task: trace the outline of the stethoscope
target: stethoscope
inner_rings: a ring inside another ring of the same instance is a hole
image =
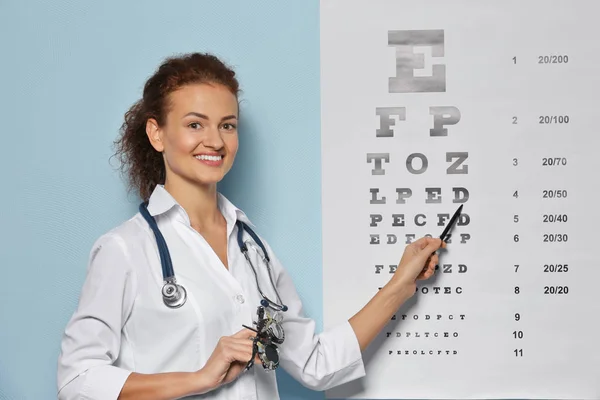
[[[269,307],[276,311],[287,311],[288,307],[282,302],[276,287],[271,276],[270,259],[265,247],[260,239],[248,225],[242,221],[237,220],[236,223],[238,229],[237,236],[237,241],[241,251],[244,255],[254,274],[258,290],[262,298],[260,303],[264,308]],[[164,304],[170,308],[178,308],[184,305],[187,299],[187,291],[181,284],[177,283],[174,272],[171,257],[165,240],[155,220],[148,212],[146,202],[142,202],[139,207],[140,213],[148,223],[154,233],[156,240],[161,262],[163,279],[162,295]],[[252,263],[248,254],[248,246],[243,240],[243,231],[247,232],[263,251],[263,256],[271,284],[277,297],[278,303],[271,300],[265,295],[261,289],[257,273]]]

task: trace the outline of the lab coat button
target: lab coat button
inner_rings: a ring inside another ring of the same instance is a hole
[[[243,304],[245,300],[243,295],[239,294],[236,296],[236,300],[241,304]]]

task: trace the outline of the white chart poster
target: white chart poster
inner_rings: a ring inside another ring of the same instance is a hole
[[[374,0],[368,1],[322,0],[321,5],[321,44],[324,321],[327,328],[351,317],[390,279],[407,243],[426,234],[438,236],[458,206],[464,205],[462,217],[453,231],[434,278],[419,284],[416,295],[396,314],[365,354],[367,378],[328,391],[328,398],[405,399],[600,399],[600,295],[599,228],[600,162],[600,3],[595,0],[526,1]]]

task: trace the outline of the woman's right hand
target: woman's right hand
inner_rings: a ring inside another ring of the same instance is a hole
[[[423,237],[406,246],[403,254],[396,270],[389,284],[394,285],[398,282],[400,287],[407,288],[411,296],[415,293],[417,282],[415,281],[428,279],[434,274],[439,258],[436,252],[439,248],[446,248],[446,243],[439,238]]]
[[[197,372],[208,388],[213,390],[220,386],[231,382],[237,378],[244,370],[248,362],[252,358],[253,348],[253,343],[252,339],[256,333],[251,330],[245,328],[231,336],[227,336],[221,337],[215,349],[207,361],[204,367]],[[255,356],[255,362],[260,362],[258,356]]]

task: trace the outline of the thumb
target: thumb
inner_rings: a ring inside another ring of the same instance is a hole
[[[442,239],[438,238],[432,238],[429,244],[428,245],[432,251],[432,252],[437,250],[441,247],[444,247],[445,243]]]
[[[426,246],[420,246],[418,257],[420,258],[424,257],[423,260],[425,260],[441,247],[445,244],[440,238],[426,238]]]

